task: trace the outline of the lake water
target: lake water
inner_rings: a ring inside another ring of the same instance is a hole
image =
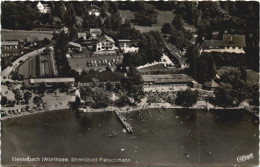
[[[72,113],[69,111],[59,111],[42,113],[10,119],[2,122],[1,148],[3,165],[13,165],[24,164],[28,165],[41,164],[41,162],[23,162],[25,163],[12,162],[12,157],[50,157],[69,158],[73,157],[78,158],[118,158],[130,159],[131,163],[119,163],[119,165],[138,166],[166,165],[169,166],[213,166],[218,165],[227,166],[240,165],[253,166],[258,164],[259,156],[259,133],[258,129],[259,125],[258,118],[243,110],[212,110],[208,112],[202,110],[154,109],[150,109],[139,112],[133,112],[124,115],[129,119],[128,122],[132,125],[134,132],[133,134],[123,132],[123,127],[121,123],[113,112],[93,113]],[[243,155],[247,155],[253,153],[253,158],[243,162],[237,162],[237,157]],[[94,164],[89,162],[84,162],[80,165],[89,165]],[[62,165],[70,165],[67,163],[62,163]],[[76,163],[69,163],[76,165]]]

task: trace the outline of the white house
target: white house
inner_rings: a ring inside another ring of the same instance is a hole
[[[40,1],[37,5],[37,7],[39,11],[39,12],[43,14],[50,13],[50,7],[48,7],[48,4],[42,4]]]
[[[80,44],[73,42],[69,42],[68,44],[69,46],[67,47],[71,50],[75,50],[82,51],[82,46]]]
[[[90,28],[89,33],[90,33],[91,39],[95,39],[101,35],[102,34],[102,30],[100,29],[94,28]]]
[[[68,34],[69,33],[69,29],[68,28],[64,26],[64,28],[63,26],[60,30],[60,32],[64,31],[65,34]]]
[[[102,13],[100,11],[101,9],[100,8],[93,4],[91,4],[90,10],[88,12],[89,15],[93,15],[98,16]]]
[[[124,52],[122,53],[134,52],[138,52],[139,48],[140,47],[136,47],[132,46],[133,44],[134,43],[130,40],[126,39],[122,39],[118,40],[118,41],[120,49]]]
[[[85,32],[81,32],[77,33],[77,35],[78,39],[83,38],[81,39],[86,40],[87,37]]]
[[[114,54],[115,52],[115,43],[113,39],[112,38],[105,35],[104,35],[100,37],[99,37],[96,44],[96,54]]]

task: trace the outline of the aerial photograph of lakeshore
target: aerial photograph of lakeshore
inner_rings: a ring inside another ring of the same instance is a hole
[[[7,1],[1,2],[1,166],[85,166],[192,167],[230,167],[234,166],[254,167],[259,165],[259,3],[255,1],[197,1]]]

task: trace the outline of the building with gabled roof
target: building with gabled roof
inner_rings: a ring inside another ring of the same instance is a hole
[[[97,39],[96,46],[96,52],[94,53],[99,54],[115,54],[115,41],[110,37],[106,35],[104,35],[102,36]]]
[[[171,57],[175,60],[180,67],[184,69],[185,68],[189,68],[189,63],[186,62],[187,58],[185,56],[175,45],[169,43],[165,45],[166,48]]]
[[[78,39],[83,38],[81,39],[86,40],[87,37],[86,34],[87,36],[86,32],[81,32],[77,33],[77,35]]]
[[[134,52],[138,52],[139,48],[140,47],[136,47],[137,43],[137,41],[133,41],[128,39],[119,39],[118,42],[120,49],[124,52],[122,53]]]
[[[75,49],[79,51],[82,51],[82,48],[80,44],[73,42],[69,42],[68,44],[69,46],[70,51],[71,50],[75,50]]]
[[[218,83],[217,83],[212,79],[211,81],[204,83],[204,85],[206,89],[214,91],[216,88],[220,86]]]
[[[15,40],[3,40],[5,41],[1,41],[1,57],[17,57],[21,55],[21,49],[19,43],[19,41]]]
[[[44,4],[40,2],[38,2],[37,7],[37,8],[39,11],[39,12],[43,14],[50,13],[51,10],[49,6],[48,8],[48,4]]]
[[[93,15],[98,16],[102,13],[100,11],[102,10],[100,8],[93,4],[91,4],[90,10],[88,12],[89,15]]]
[[[98,28],[90,28],[89,32],[90,34],[90,38],[95,39],[98,37],[100,37],[102,33],[102,30]]]
[[[242,54],[240,53],[244,54],[245,53],[244,48],[246,47],[245,36],[246,35],[234,35],[224,34],[222,40],[204,40],[204,42],[201,46],[200,49],[200,53],[203,52],[224,52]]]

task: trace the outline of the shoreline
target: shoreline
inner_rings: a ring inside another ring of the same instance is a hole
[[[91,109],[93,108],[86,109],[84,112],[82,111],[78,113],[96,113],[101,112],[116,111],[116,110],[122,113],[128,113],[140,110],[153,109],[186,109],[193,110],[202,109],[206,109],[208,108],[202,107],[183,107],[179,106],[155,105],[150,105],[152,106],[140,107],[126,107],[122,108],[109,106],[109,107],[104,108],[100,109]],[[1,117],[0,120],[1,121],[9,119],[11,119],[24,116],[33,115],[38,113],[53,112],[63,110],[70,110],[67,108],[63,108],[65,109],[59,109],[45,110],[45,109],[32,112],[26,112],[21,114],[5,116],[6,117]],[[257,114],[253,113],[246,108],[244,107],[229,107],[225,108],[221,107],[214,107],[208,109],[210,110],[239,110],[243,109],[256,116],[259,117]]]
[[[38,113],[42,113],[53,112],[63,110],[69,110],[67,109],[60,109],[46,110],[42,109],[44,110],[39,110],[32,112],[26,112],[19,114],[6,116],[4,117],[0,117],[0,121],[7,120],[7,119],[11,119],[15,118],[20,117],[31,115],[38,114]]]

